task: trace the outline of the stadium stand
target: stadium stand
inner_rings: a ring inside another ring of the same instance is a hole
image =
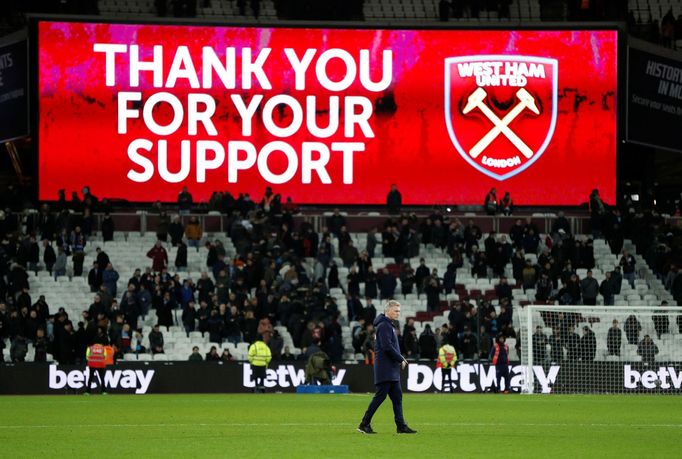
[[[402,220],[386,219],[382,232],[376,234],[375,256],[364,261],[356,255],[347,260],[344,248],[350,239],[360,251],[368,246],[368,232],[340,232],[338,236],[325,234],[323,226],[316,231],[303,221],[298,233],[280,233],[270,244],[282,247],[281,257],[275,257],[277,271],[267,292],[280,300],[287,295],[297,298],[295,290],[318,288],[327,299],[327,311],[315,310],[317,298],[302,295],[304,315],[299,320],[309,323],[309,330],[326,327],[328,333],[321,332],[321,346],[332,346],[332,334],[337,333],[342,345],[328,351],[338,360],[361,361],[371,358],[371,330],[365,343],[354,342],[352,334],[364,331],[357,320],[377,314],[366,307],[370,301],[379,309],[378,291],[384,293],[381,276],[395,278],[394,296],[402,301],[404,319],[401,324],[402,333],[411,334],[412,325],[417,339],[428,326],[437,341],[449,340],[461,350],[461,338],[465,322],[477,337],[478,347],[474,359],[487,359],[487,350],[482,342],[501,332],[508,334],[513,359],[518,359],[520,341],[516,338],[524,307],[530,304],[582,304],[580,289],[576,297],[565,300],[566,276],[577,275],[577,282],[586,277],[589,268],[600,286],[622,259],[617,241],[624,235],[609,233],[607,239],[593,239],[588,234],[572,237],[563,233],[541,230],[539,239],[525,252],[519,251],[521,261],[528,260],[534,271],[531,285],[527,285],[526,271],[520,275],[513,257],[506,257],[501,270],[484,255],[497,247],[504,247],[501,234],[492,233],[493,246],[488,248],[488,233],[482,233],[472,221],[464,226],[455,215],[445,216],[437,212],[420,218],[405,214]],[[38,309],[34,302],[42,294],[55,317],[64,314],[76,324],[94,299],[88,283],[88,269],[97,259],[97,247],[106,252],[119,276],[116,282],[117,298],[126,291],[136,269],[151,268],[151,261],[146,254],[158,239],[155,232],[113,232],[113,240],[103,241],[101,231],[93,232],[86,243],[83,275],[74,275],[74,264],[70,256],[65,275],[55,278],[43,267],[44,248],[28,235],[43,232],[37,210],[30,210],[5,217],[3,249],[7,265],[7,305],[4,320],[5,360],[16,359],[10,352],[13,339],[25,330],[31,330],[25,360],[35,359],[35,328],[46,326],[49,339],[55,339],[54,325],[37,325],[21,309],[27,300],[27,309]],[[659,306],[664,300],[672,304],[680,299],[680,280],[671,258],[679,254],[679,246],[675,246],[680,229],[675,219],[666,224],[656,213],[629,214],[627,228],[645,227],[655,229],[656,243],[639,235],[639,243],[659,253],[659,246],[667,247],[666,262],[650,254],[657,264],[652,267],[633,241],[625,238],[621,248],[635,255],[636,276],[631,283],[624,279],[613,299],[616,306]],[[271,318],[283,341],[295,356],[304,353],[303,329],[277,312],[265,313],[256,286],[267,276],[249,277],[243,266],[269,265],[270,259],[245,248],[244,241],[253,240],[253,229],[241,219],[249,217],[253,223],[264,216],[261,209],[242,216],[236,210],[230,224],[232,238],[222,233],[205,234],[203,243],[221,241],[231,272],[231,290],[240,292],[235,283],[240,276],[247,282],[245,307],[230,300],[242,312],[253,309],[258,318]],[[134,346],[120,356],[125,360],[186,360],[195,345],[205,355],[212,346],[228,350],[235,360],[245,360],[248,342],[227,342],[221,334],[217,342],[211,342],[210,331],[186,331],[183,326],[182,307],[171,310],[171,323],[162,328],[164,354],[134,353]],[[327,276],[327,284],[311,282],[324,259],[304,255],[298,234],[324,241],[329,238],[334,256],[328,261],[338,267],[338,285]],[[178,271],[179,280],[192,279],[195,283],[205,270],[213,281],[218,281],[207,266],[210,244],[187,250],[187,271]],[[407,267],[417,268],[422,258],[428,268],[424,277],[436,280],[435,304],[430,304],[428,288],[411,288]],[[411,226],[419,237],[418,252],[388,251],[385,244],[394,244]],[[142,332],[142,345],[149,349],[149,335],[159,318],[152,310],[131,327]],[[425,221],[444,219],[452,244],[433,240]],[[368,262],[378,272],[386,268],[386,274],[380,274],[377,287],[369,289],[366,282],[349,282],[358,267],[362,271],[361,280],[378,281],[366,272]],[[540,271],[546,271],[556,284],[541,302],[537,284]],[[511,279],[511,304],[500,298],[499,274]],[[18,274],[26,263],[31,267],[27,272],[30,300],[23,298]],[[450,263],[456,266],[456,280],[447,294],[443,289]],[[358,293],[362,310],[353,312],[347,307],[348,294]],[[179,248],[165,242],[171,274]],[[161,288],[170,290],[179,305],[183,300],[171,283],[172,273]],[[555,269],[542,266],[564,257],[572,266]],[[541,215],[551,225],[555,219],[544,214],[534,214],[522,228],[529,229]],[[67,213],[69,218],[58,220],[73,228],[80,220],[79,214]],[[276,232],[282,215],[272,214],[267,221]],[[292,283],[288,265],[294,266],[299,283]],[[56,215],[43,208],[42,215],[52,222]],[[109,309],[109,324],[116,322],[117,311]],[[653,330],[653,322],[641,323],[644,331]],[[670,340],[680,340],[680,335],[671,328]],[[596,324],[594,332],[603,334],[604,324]],[[419,358],[419,347],[410,358]],[[13,221],[21,232],[12,231]],[[12,316],[11,310],[19,312],[19,318]],[[242,335],[246,338],[247,330],[242,326]],[[484,259],[483,269],[476,266]],[[607,358],[602,352],[596,359]],[[512,327],[503,328],[508,320]],[[198,301],[193,290],[192,301]]]

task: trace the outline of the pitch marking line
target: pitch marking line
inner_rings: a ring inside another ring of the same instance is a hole
[[[151,423],[149,424],[70,424],[48,425],[0,425],[0,429],[21,429],[30,428],[34,429],[51,428],[105,428],[109,427],[118,428],[142,428],[146,427],[155,428],[182,427],[312,427],[354,426],[354,423],[181,423],[175,424]],[[532,427],[623,427],[646,428],[682,428],[682,424],[637,424],[615,423],[466,423],[415,423],[415,425],[424,426],[465,427],[469,426],[480,427],[509,426]]]

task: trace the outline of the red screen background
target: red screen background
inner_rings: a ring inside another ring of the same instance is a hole
[[[239,172],[239,183],[228,184],[226,166],[207,172],[207,183],[196,183],[194,161],[188,180],[175,184],[166,183],[156,173],[148,183],[135,183],[125,177],[130,169],[141,170],[126,156],[129,143],[138,138],[158,140],[139,119],[129,122],[127,135],[117,135],[117,92],[141,90],[144,99],[155,92],[170,91],[182,100],[188,92],[210,93],[217,101],[216,125],[219,135],[213,138],[200,128],[198,136],[188,136],[185,126],[169,137],[170,171],[179,170],[180,140],[218,140],[225,146],[229,140],[248,140],[258,147],[273,140],[284,140],[299,150],[302,141],[317,141],[303,128],[290,139],[278,139],[266,132],[261,123],[255,123],[252,137],[241,136],[241,122],[229,98],[231,93],[272,95],[286,93],[302,101],[310,94],[323,100],[332,94],[315,81],[309,70],[305,91],[294,90],[294,73],[282,49],[294,48],[300,58],[307,48],[343,48],[357,58],[361,49],[371,49],[372,75],[381,75],[381,50],[393,50],[393,92],[397,109],[394,113],[374,113],[370,121],[375,139],[356,139],[366,143],[366,151],[354,154],[354,184],[343,185],[341,155],[332,152],[328,170],[333,184],[323,185],[314,173],[312,184],[302,184],[300,169],[289,183],[273,186],[274,191],[299,203],[384,204],[391,183],[397,183],[405,204],[481,204],[489,188],[496,187],[500,196],[508,190],[517,205],[577,205],[586,201],[591,190],[597,187],[607,202],[615,201],[616,163],[617,32],[612,30],[592,31],[525,31],[393,30],[300,29],[40,22],[38,27],[39,91],[39,197],[46,200],[56,199],[58,190],[77,191],[87,184],[96,196],[141,201],[175,201],[181,188],[186,185],[196,201],[207,201],[213,191],[246,192],[259,199],[268,184],[255,168]],[[558,60],[558,114],[554,136],[543,154],[531,167],[501,182],[476,170],[460,156],[449,137],[444,114],[444,59],[481,54],[547,57]],[[94,43],[139,44],[142,59],[150,60],[152,45],[164,44],[164,68],[169,69],[176,46],[188,46],[200,70],[201,47],[210,45],[217,51],[229,47],[257,49],[273,48],[264,68],[273,86],[272,90],[226,90],[222,88],[191,90],[184,79],[173,89],[153,89],[150,72],[143,72],[140,88],[129,88],[127,58],[117,57],[117,86],[105,86],[105,54],[92,52]],[[382,93],[372,93],[357,83],[340,95],[360,95],[375,100]],[[269,163],[274,173],[285,169],[284,154],[273,154]],[[337,135],[322,142],[352,141]],[[291,114],[285,111],[283,125]]]

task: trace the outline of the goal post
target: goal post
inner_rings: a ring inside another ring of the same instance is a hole
[[[522,393],[661,393],[682,394],[682,307],[662,305],[629,307],[609,306],[581,306],[529,305],[523,308],[519,318],[521,342],[521,362],[525,374]]]

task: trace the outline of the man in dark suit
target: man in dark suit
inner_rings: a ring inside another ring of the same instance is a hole
[[[393,324],[400,316],[400,302],[390,299],[384,306],[384,313],[377,316],[374,322],[376,333],[374,364],[374,375],[376,392],[358,428],[359,432],[367,434],[375,433],[371,426],[372,417],[388,395],[393,403],[394,418],[397,428],[397,433],[417,433],[408,427],[403,417],[402,404],[402,392],[400,382],[400,369],[406,368],[407,362],[400,352],[396,329]]]

